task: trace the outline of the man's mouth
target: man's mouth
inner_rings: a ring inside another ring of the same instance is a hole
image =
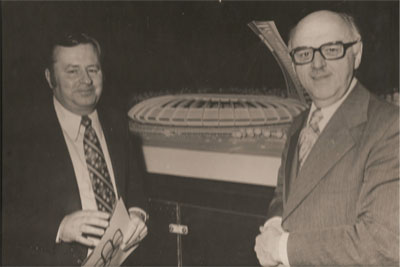
[[[81,94],[90,94],[94,93],[95,89],[96,88],[89,88],[85,89],[80,89],[77,91]]]
[[[329,77],[331,75],[328,73],[324,73],[326,74],[321,74],[311,75],[311,78],[316,81],[322,80]]]

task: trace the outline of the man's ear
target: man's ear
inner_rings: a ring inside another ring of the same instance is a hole
[[[354,53],[355,57],[354,68],[355,70],[358,69],[359,66],[361,62],[363,48],[363,44],[362,41],[359,41],[353,48]]]
[[[55,81],[54,83],[52,75],[49,69],[47,67],[45,70],[45,77],[48,83],[50,88],[53,89],[54,89],[55,85]]]

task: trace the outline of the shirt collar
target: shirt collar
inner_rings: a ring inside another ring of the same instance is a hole
[[[85,127],[81,123],[81,116],[74,113],[65,108],[54,96],[53,101],[56,113],[61,126],[61,127],[71,139],[77,141],[80,131],[84,131]],[[95,130],[98,135],[100,135],[99,138],[102,138],[102,132],[99,121],[97,111],[95,110],[87,116],[92,120],[92,126]]]
[[[321,131],[322,131],[325,126],[336,111],[348,96],[354,88],[358,80],[354,77],[349,87],[349,89],[343,97],[336,102],[329,106],[320,109],[323,116],[323,118],[319,123],[319,127]],[[316,107],[314,103],[312,103],[308,119],[309,122],[311,115],[317,107]]]

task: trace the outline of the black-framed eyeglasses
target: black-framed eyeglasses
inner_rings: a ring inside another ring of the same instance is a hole
[[[109,266],[113,257],[114,257],[123,241],[123,234],[122,232],[119,228],[114,234],[113,238],[107,241],[104,245],[101,252],[101,256],[94,266],[98,267]]]
[[[336,60],[344,57],[348,48],[352,46],[362,40],[357,40],[352,42],[346,43],[339,41],[335,42],[331,42],[323,44],[318,48],[308,47],[298,47],[294,49],[289,53],[293,61],[296,65],[300,65],[307,64],[313,61],[314,57],[316,51],[320,52],[322,57],[327,60]]]

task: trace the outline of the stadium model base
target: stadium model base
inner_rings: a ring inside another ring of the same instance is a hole
[[[147,168],[149,172],[173,175],[271,186],[275,186],[278,169],[280,165],[280,157],[286,138],[286,133],[294,117],[305,109],[305,105],[294,99],[271,96],[249,95],[188,94],[155,97],[147,99],[135,105],[129,112],[131,132],[138,134],[142,137],[144,154]]]

